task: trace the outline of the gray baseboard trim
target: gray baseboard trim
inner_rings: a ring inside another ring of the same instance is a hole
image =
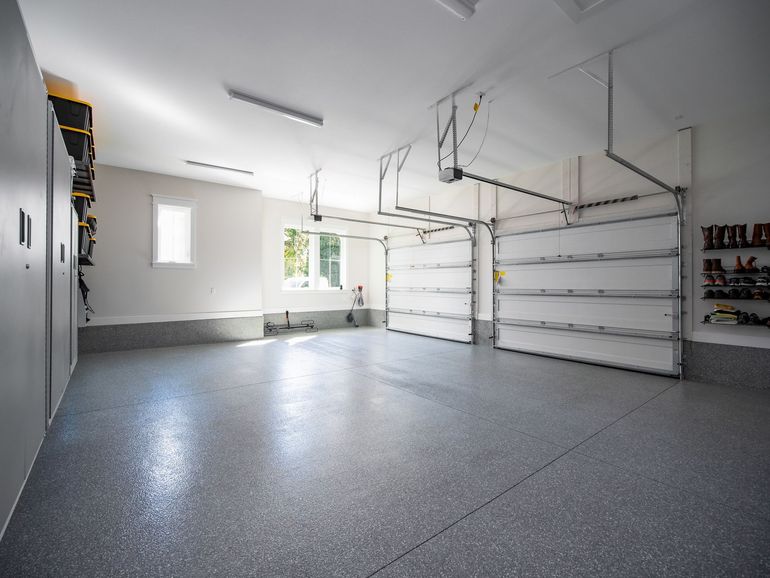
[[[475,324],[474,335],[475,339],[474,343],[478,345],[493,347],[494,343],[493,335],[494,329],[493,324],[491,320],[482,320],[476,319]]]
[[[369,309],[369,325],[374,327],[378,327],[385,328],[386,318],[385,311],[378,309]]]
[[[259,339],[263,337],[263,317],[257,317],[210,319],[130,324],[89,326],[78,328],[78,346],[80,354],[147,348],[166,347],[230,341],[238,341]]]
[[[344,310],[320,311],[301,312],[295,313],[289,310],[290,321],[292,324],[299,323],[304,320],[313,320],[318,330],[331,329],[336,329],[354,327],[353,323],[347,321],[347,316],[351,309]],[[371,326],[371,321],[370,309],[360,309],[356,308],[353,312],[355,319],[359,326]],[[264,323],[271,322],[281,326],[286,324],[285,313],[273,313],[264,315]]]
[[[758,348],[690,341],[684,340],[684,372],[686,380],[719,384],[734,387],[765,389],[770,389],[770,350],[763,348]]]

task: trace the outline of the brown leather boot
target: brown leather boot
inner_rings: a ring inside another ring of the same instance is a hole
[[[701,227],[704,241],[703,250],[709,250],[714,249],[714,234],[713,236],[714,229],[714,225],[706,227],[702,226]]]
[[[765,223],[764,225],[763,223],[763,228],[765,240],[765,245],[766,245],[770,246],[770,223]]]
[[[725,241],[725,235],[727,227],[726,225],[714,225],[714,249],[721,249],[726,248]]]
[[[756,257],[752,256],[747,259],[745,265],[744,263],[744,268],[747,273],[754,273],[758,272],[758,268],[755,265]]]
[[[745,271],[744,265],[742,264],[740,256],[736,256],[736,259],[734,271],[736,273],[741,273]]]
[[[726,273],[725,269],[722,266],[721,262],[721,258],[716,258],[718,259],[712,259],[712,272],[715,273],[722,273],[722,274]]]
[[[727,236],[728,240],[727,246],[730,248],[738,248],[737,231],[737,225],[726,225],[727,232]]]
[[[763,241],[762,233],[763,233],[763,224],[754,224],[751,245],[753,247],[758,247],[766,245],[766,240]]]
[[[707,273],[713,272],[712,271],[712,260],[710,259],[703,259],[703,267],[702,272]]]
[[[747,224],[743,224],[741,225],[736,225],[738,232],[738,248],[746,248],[750,246],[750,245],[747,239]]]

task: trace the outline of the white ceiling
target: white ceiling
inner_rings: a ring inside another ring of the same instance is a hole
[[[432,0],[219,0],[131,0],[19,0],[41,68],[77,84],[81,97],[94,103],[98,159],[101,163],[260,189],[268,196],[291,199],[307,198],[308,174],[321,167],[324,204],[358,210],[373,210],[377,200],[377,158],[395,146],[416,142],[401,181],[406,193],[417,194],[441,190],[436,178],[435,115],[431,103],[471,81],[472,86],[458,99],[461,131],[468,123],[475,91],[488,90],[492,103],[489,136],[473,171],[493,177],[604,147],[606,103],[604,89],[575,69],[549,79],[556,72],[622,44],[616,55],[618,141],[653,137],[767,102],[770,96],[769,38],[770,2],[757,0],[615,0],[575,22],[552,0],[479,0],[475,16],[463,23]],[[323,128],[309,127],[226,97],[230,87],[325,118]],[[460,156],[466,162],[480,143],[487,112],[483,106]],[[188,166],[185,159],[252,170],[254,177]],[[605,77],[606,58],[591,63],[590,70]]]

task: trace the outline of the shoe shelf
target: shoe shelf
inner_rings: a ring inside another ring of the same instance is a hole
[[[699,287],[706,289],[727,289],[734,288],[738,289],[740,288],[759,289],[770,290],[770,286],[766,285],[739,284],[727,284],[725,285],[702,285]]]
[[[759,246],[751,246],[739,248],[734,248],[726,247],[718,249],[701,249],[702,252],[707,253],[715,252],[732,251],[746,251],[758,249],[770,249],[770,246],[761,245]]]
[[[703,276],[714,275],[728,275],[745,276],[766,275],[770,275],[770,272],[765,272],[757,271],[751,272],[741,271],[737,271],[733,270],[727,270],[724,272],[706,272],[706,271],[699,273]]]
[[[737,301],[754,301],[760,303],[769,302],[765,299],[743,298],[739,297],[735,298],[731,297],[707,297],[703,296],[705,297],[701,297],[701,300],[708,301],[722,301],[726,300]]]
[[[743,324],[739,323],[716,323],[704,321],[701,321],[700,324],[712,326],[726,326],[731,327],[752,328],[763,329],[765,330],[770,329],[769,325],[758,324],[746,323]]]

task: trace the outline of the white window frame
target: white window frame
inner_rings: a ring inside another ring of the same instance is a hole
[[[153,211],[152,216],[153,244],[152,267],[157,268],[170,268],[185,269],[196,268],[197,264],[197,201],[191,198],[152,194],[152,201]],[[191,256],[190,262],[167,262],[158,260],[158,205],[169,205],[190,208],[191,218],[190,234],[191,238],[190,252]]]
[[[282,292],[291,293],[306,293],[310,292],[321,293],[339,292],[344,290],[348,287],[347,270],[348,253],[347,248],[347,239],[340,236],[340,279],[342,284],[342,288],[339,287],[319,288],[320,278],[320,236],[316,234],[310,235],[309,250],[309,287],[305,288],[283,288],[285,265],[283,251],[283,241],[281,245],[281,277],[280,279]],[[287,228],[292,228],[302,231],[301,225],[291,221],[283,223],[281,230],[281,237],[283,240],[283,231]],[[347,231],[334,229],[325,228],[324,232],[333,234],[344,235]]]

